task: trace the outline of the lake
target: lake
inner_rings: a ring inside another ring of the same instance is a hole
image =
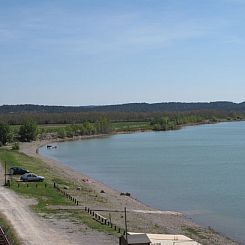
[[[129,192],[136,198],[151,206],[164,210],[170,210],[183,212],[188,215],[196,222],[202,225],[209,226],[226,235],[245,243],[245,237],[245,134],[245,121],[185,127],[180,130],[161,132],[149,132],[115,135],[101,138],[97,138],[78,141],[59,143],[57,149],[49,150],[42,146],[39,153],[62,162],[69,166],[86,174],[122,192]]]

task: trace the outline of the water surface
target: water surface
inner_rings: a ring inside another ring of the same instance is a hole
[[[203,225],[211,227],[235,239],[245,242],[245,152],[245,122],[234,122],[209,125],[186,127],[180,130],[164,132],[151,132],[117,135],[101,138],[70,142],[58,143],[58,149],[48,150],[44,147],[40,149],[40,153],[64,163],[123,192],[130,192],[133,196],[147,204],[159,209],[179,211],[187,213],[197,222]]]

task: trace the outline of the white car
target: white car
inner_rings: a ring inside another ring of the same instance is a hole
[[[39,176],[33,173],[25,173],[27,174],[23,174],[20,178],[20,180],[24,181],[33,182],[41,182],[45,179],[44,178],[43,176]]]

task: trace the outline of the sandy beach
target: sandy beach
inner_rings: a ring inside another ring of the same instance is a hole
[[[192,220],[184,216],[184,215],[173,210],[156,210],[131,197],[122,195],[116,190],[106,185],[70,168],[59,162],[47,158],[38,154],[38,148],[44,145],[53,143],[58,141],[48,140],[43,140],[30,143],[23,143],[20,147],[20,151],[31,157],[39,158],[55,171],[61,178],[73,181],[77,186],[82,186],[92,191],[96,196],[99,201],[87,200],[90,198],[78,195],[76,197],[81,205],[88,206],[93,209],[100,210],[99,213],[106,217],[110,214],[112,222],[121,227],[124,227],[123,211],[124,207],[127,207],[128,213],[128,230],[132,232],[160,233],[179,234],[183,234],[189,236],[202,244],[207,244],[228,245],[239,244],[220,234],[209,228],[202,227],[192,222]]]

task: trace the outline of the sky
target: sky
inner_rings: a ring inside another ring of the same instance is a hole
[[[245,0],[44,0],[40,1],[26,0],[0,0],[0,104],[86,105],[118,104],[136,102],[192,102],[227,101],[240,102],[244,101],[245,81]]]

